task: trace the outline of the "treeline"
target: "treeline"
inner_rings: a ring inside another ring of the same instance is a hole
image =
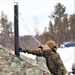
[[[75,14],[68,15],[66,12],[66,7],[60,3],[58,3],[54,6],[54,10],[50,16],[49,14],[50,21],[48,26],[46,28],[45,26],[44,32],[40,35],[39,35],[34,36],[35,38],[39,40],[42,44],[45,44],[48,40],[53,39],[51,40],[57,41],[55,42],[59,45],[58,46],[64,42],[69,41],[75,41],[75,28],[74,30],[75,26]],[[13,23],[8,21],[7,15],[5,14],[3,13],[5,12],[1,12],[0,19],[0,44],[4,46],[5,47],[11,47],[11,49],[14,45],[14,36],[13,31],[14,31],[13,27]],[[26,36],[19,37],[19,39],[20,43],[19,41],[20,46],[24,47],[24,48],[28,47],[29,48],[37,48],[38,43],[32,38],[32,36],[26,35],[28,36],[24,35]]]
[[[13,26],[12,28],[12,22],[9,22],[6,14],[2,11],[1,10],[0,19],[0,44],[5,47],[7,47],[11,45],[9,44],[13,44],[14,40],[13,42],[14,39],[13,38],[13,28],[12,30]]]
[[[44,43],[49,40],[51,39],[57,42],[58,44],[58,46],[64,42],[69,41],[75,41],[75,28],[74,30],[75,26],[75,14],[70,15],[70,17],[66,12],[65,14],[66,8],[66,7],[60,3],[57,3],[55,7],[55,8],[54,12],[50,15],[49,16],[50,20],[49,25],[47,28],[46,26],[43,33],[40,37],[40,41],[43,43]]]
[[[13,50],[14,50],[14,31],[13,28],[14,30],[13,23],[8,21],[7,15],[2,11],[1,10],[0,21],[0,44],[5,47],[8,48],[9,48]],[[31,49],[37,48],[38,44],[32,37],[32,36],[29,35],[24,35],[26,36],[20,36],[19,39],[19,46],[21,46],[23,48],[33,48]],[[37,39],[40,37],[38,36],[33,36],[34,37]]]
[[[13,23],[8,21],[7,15],[2,11],[1,10],[0,19],[0,45],[5,46],[3,47],[9,48],[13,50],[14,50],[14,30]],[[33,49],[38,47],[38,42],[37,44],[36,40],[33,39],[36,38],[37,39],[40,37],[37,35],[32,37],[31,35],[26,35],[24,36],[19,36],[19,46],[23,48],[32,48]],[[33,38],[33,37],[34,37],[34,38]]]
[[[38,35],[34,36],[28,35],[24,35],[26,36],[20,36],[19,39],[19,45],[20,47],[28,49],[28,48],[31,49],[37,49],[39,45],[37,41],[36,43],[36,40],[34,40],[35,37],[38,41],[39,40],[39,36]],[[34,37],[34,38],[33,39],[33,37]]]

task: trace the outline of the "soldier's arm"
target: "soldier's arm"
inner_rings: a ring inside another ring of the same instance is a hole
[[[45,50],[28,50],[27,53],[39,56],[44,56]]]

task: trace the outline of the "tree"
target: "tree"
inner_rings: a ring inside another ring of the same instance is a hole
[[[63,37],[62,33],[63,34],[62,28],[63,26],[62,21],[65,16],[67,16],[66,12],[65,14],[66,8],[66,7],[60,3],[57,3],[55,7],[54,11],[52,15],[50,15],[52,19],[53,17],[54,21],[54,30],[57,41],[57,42],[59,45],[63,42],[62,35]]]
[[[54,10],[55,10],[51,16],[53,18],[59,17],[61,19],[68,14],[65,13],[66,10],[66,7],[63,7],[65,6],[60,3],[57,3]]]
[[[59,46],[62,42],[62,38],[61,40],[62,33],[61,29],[62,23],[61,19],[58,17],[56,17],[55,20],[54,27],[56,36],[55,36],[58,44]]]
[[[49,27],[48,28],[50,33],[53,34],[54,30],[52,22],[50,20],[49,25]]]
[[[70,28],[71,40],[74,41],[75,41],[74,37],[75,39],[75,14],[72,15],[71,14],[69,18]]]
[[[2,10],[1,14],[0,23],[0,34],[1,38],[0,39],[2,41],[1,44],[6,47],[7,46],[9,41],[10,41],[10,37],[13,33],[12,32],[12,26],[10,21],[8,24],[7,14],[6,16]]]
[[[49,39],[50,41],[50,36],[48,30],[47,32],[47,27],[45,27],[44,32],[43,32],[41,36],[40,34],[40,39],[41,43],[45,44]]]
[[[50,34],[47,34],[51,37],[49,38],[55,40],[55,31],[54,26],[50,20],[48,30],[49,30],[48,33]]]
[[[35,30],[36,35],[39,35],[38,28],[39,22],[37,16],[34,17],[34,18]]]
[[[63,42],[68,41],[70,40],[70,36],[69,25],[69,21],[67,16],[65,16],[62,21],[63,26],[62,24],[62,29],[63,35],[62,33],[63,37],[62,35],[63,39]],[[69,38],[68,36],[69,34]]]
[[[74,41],[75,35],[74,34],[75,33],[74,27],[75,27],[75,15],[72,15],[70,16],[70,19],[67,13],[64,12],[66,11],[66,7],[60,3],[57,3],[56,6],[54,7],[55,8],[53,14],[49,15],[49,18],[50,18],[49,27],[48,27],[49,31],[47,32],[44,31],[44,33],[42,34],[42,39],[41,40],[43,40],[44,39],[44,42],[46,39],[48,40],[49,39],[55,40],[58,43],[58,46],[60,46],[60,44],[62,44],[64,42],[73,40]],[[51,18],[53,20],[54,23],[51,22]],[[69,18],[69,19],[68,19]]]

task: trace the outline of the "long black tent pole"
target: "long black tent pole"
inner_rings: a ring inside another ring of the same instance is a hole
[[[17,55],[19,57],[20,56],[19,51],[19,32],[18,25],[19,27],[18,22],[18,2],[15,2],[14,5],[14,43],[15,55]]]

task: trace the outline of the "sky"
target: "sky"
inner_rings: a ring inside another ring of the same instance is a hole
[[[36,34],[35,29],[36,31],[36,28],[39,33],[40,34],[43,32],[45,27],[48,27],[49,23],[49,22],[51,19],[47,16],[51,15],[51,14],[54,10],[54,6],[59,2],[65,6],[66,6],[66,13],[70,14],[69,15],[74,13],[74,0],[1,0],[0,3],[0,12],[3,11],[7,16],[9,21],[12,21],[14,25],[14,2],[18,2],[19,9],[18,7],[19,11],[19,35],[22,35],[20,36],[25,35],[35,35]]]

